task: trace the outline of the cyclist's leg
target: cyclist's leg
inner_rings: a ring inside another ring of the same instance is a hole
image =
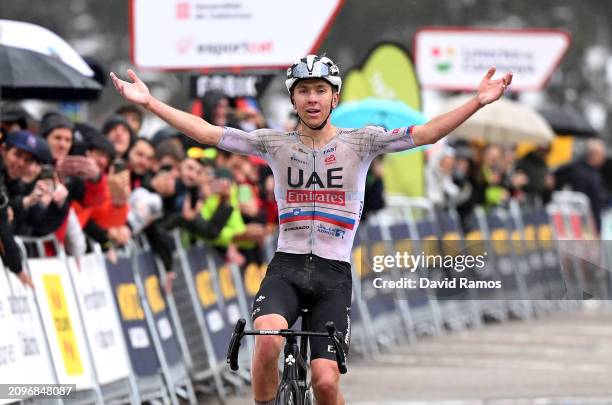
[[[275,257],[269,266],[265,277],[255,299],[252,316],[254,329],[280,329],[287,328],[298,318],[299,304],[297,292],[291,284],[283,275],[286,271],[292,271],[291,263],[286,260],[280,260]],[[252,374],[253,391],[256,402],[261,403],[274,400],[279,381],[278,368],[278,360],[284,341],[283,337],[273,336],[257,336],[253,355]]]
[[[264,403],[274,400],[279,382],[278,363],[278,358],[283,346],[284,338],[277,336],[257,336],[253,355],[252,366],[252,381],[254,398],[256,402]],[[281,329],[288,328],[287,320],[283,316],[276,314],[269,314],[258,317],[254,322],[254,329]]]
[[[318,293],[311,310],[311,330],[316,331],[325,331],[325,324],[329,321],[333,321],[338,331],[343,332],[345,349],[347,356],[350,337],[350,311],[352,292],[351,270],[348,263],[319,259],[316,269],[316,280]],[[339,372],[335,358],[333,347],[328,339],[319,338],[310,340],[311,355],[312,385],[318,405],[328,405],[344,404],[344,399],[339,390]]]
[[[311,360],[311,367],[312,377],[311,382],[315,395],[317,401],[317,405],[344,405],[345,402],[342,394],[339,389],[339,378],[340,376],[337,365],[335,360],[332,360],[321,358]]]

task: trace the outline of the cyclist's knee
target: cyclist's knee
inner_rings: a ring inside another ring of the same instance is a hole
[[[256,337],[255,352],[256,357],[263,360],[278,359],[283,343],[283,338],[279,336],[273,336],[261,335]],[[283,329],[287,328],[287,321],[282,316],[274,314],[269,315],[265,315],[258,318],[254,321],[254,328],[258,330],[263,329],[265,330],[270,329],[270,330]]]
[[[318,398],[324,398],[331,400],[337,397],[339,390],[339,372],[335,361],[324,359],[316,359],[311,362],[312,376],[312,386]]]

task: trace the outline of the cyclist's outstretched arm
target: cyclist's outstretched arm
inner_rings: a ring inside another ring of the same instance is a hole
[[[155,114],[171,126],[193,139],[203,144],[214,145],[218,144],[222,134],[222,128],[211,124],[199,117],[194,115],[174,108],[162,102],[151,95],[147,87],[133,71],[128,68],[127,74],[133,81],[132,83],[119,79],[112,71],[110,74],[113,84],[117,90],[127,101],[138,104]]]
[[[464,104],[453,110],[444,114],[437,116],[425,124],[416,126],[412,130],[412,137],[415,145],[417,146],[435,143],[454,130],[482,107],[499,99],[503,94],[506,88],[512,82],[512,72],[506,73],[502,78],[494,80],[492,78],[496,70],[495,67],[491,67],[486,74],[479,86],[477,94]]]

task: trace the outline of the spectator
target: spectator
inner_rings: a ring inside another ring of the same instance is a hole
[[[218,169],[216,175],[215,183],[213,187],[214,194],[207,197],[202,206],[202,215],[204,219],[210,221],[220,205],[221,200],[228,198],[230,203],[234,209],[225,226],[217,237],[209,242],[230,260],[241,265],[247,261],[260,261],[259,253],[255,248],[264,240],[266,231],[264,225],[257,223],[246,224],[241,214],[238,196],[238,189],[234,183],[231,171],[227,169]]]
[[[94,159],[84,156],[68,155],[73,146],[74,126],[68,118],[58,113],[46,113],[41,122],[41,135],[47,138],[58,178],[65,186],[69,192],[67,200],[71,203],[75,202],[82,207],[88,208],[103,204],[106,182],[102,172]],[[69,209],[64,213],[62,225],[54,232],[59,241],[65,243],[67,251],[76,255],[84,252],[84,236],[82,230],[78,224],[78,217]]]
[[[601,229],[601,214],[605,197],[603,193],[602,179],[599,170],[605,162],[606,156],[606,149],[605,144],[601,139],[591,138],[586,143],[585,155],[576,161],[561,167],[555,173],[555,183],[557,189],[562,189],[568,185],[572,190],[586,194],[589,199],[596,226],[598,233]]]
[[[154,162],[154,157],[155,151],[151,143],[145,138],[137,138],[128,154],[127,167],[129,169],[130,177],[130,183],[132,188],[144,187],[147,188],[152,177],[152,170]]]
[[[485,149],[483,153],[483,159],[480,172],[480,181],[477,190],[482,195],[477,199],[484,204],[485,208],[490,208],[502,205],[507,202],[511,195],[506,185],[506,174],[502,148],[494,144],[490,144]]]
[[[439,151],[428,160],[426,171],[426,184],[427,196],[432,202],[438,210],[444,210],[456,206],[458,202],[458,198],[460,194],[460,189],[453,181],[453,174],[455,162],[455,151],[451,146],[446,146]]]
[[[527,154],[521,159],[517,161],[515,169],[517,173],[524,173],[527,179],[525,185],[521,188],[525,195],[525,201],[528,205],[535,206],[541,206],[546,204],[550,201],[553,188],[554,188],[554,178],[547,165],[545,159],[549,149],[548,147],[538,147],[537,149]]]
[[[115,155],[113,144],[100,133],[93,133],[88,137],[89,144],[87,155],[95,161],[102,174],[101,181],[104,185],[103,192],[103,202],[99,205],[92,207],[83,207],[75,201],[73,205],[85,233],[100,244],[104,251],[108,251],[114,245],[123,246],[128,242],[131,235],[130,229],[126,226],[128,210],[128,200],[130,192],[129,175],[128,171],[115,165],[111,169],[111,163]],[[114,253],[110,252],[110,258],[114,261]]]
[[[52,112],[44,115],[41,121],[40,134],[42,137],[46,139],[49,145],[54,162],[57,162],[68,156],[73,144],[73,136],[74,126],[68,118],[59,113]]]
[[[155,177],[152,171],[155,151],[152,144],[145,138],[138,138],[129,153],[127,165],[130,175],[130,185],[133,191],[129,199],[130,211],[128,215],[128,221],[132,234],[136,235],[144,231],[149,239],[152,246],[161,256],[166,268],[170,271],[172,270],[172,242],[163,232],[155,221],[163,215],[162,197],[170,197],[174,194],[176,178],[164,172],[158,173]]]
[[[471,222],[470,218],[477,203],[476,198],[476,194],[474,191],[477,187],[478,168],[474,160],[474,154],[468,146],[462,145],[456,145],[455,150],[455,165],[453,173],[453,181],[460,190],[460,194],[458,198],[457,211],[461,220],[462,227],[465,231],[469,231]]]
[[[170,172],[173,176],[178,177],[180,170],[181,163],[185,158],[186,154],[179,139],[175,137],[171,137],[159,142],[155,148],[155,171],[161,170],[165,172]]]
[[[131,128],[133,133],[137,136],[140,132],[142,128],[144,117],[143,111],[137,106],[133,104],[124,104],[115,111],[115,114],[122,116]]]
[[[136,138],[134,131],[123,116],[119,115],[114,115],[105,121],[102,127],[102,133],[109,138],[109,139],[113,144],[118,158],[126,159],[129,150],[135,142]]]
[[[25,109],[21,105],[12,103],[5,103],[0,108],[0,127],[4,130],[5,134],[20,130],[24,130],[28,129],[28,120],[31,120],[31,117]]]
[[[43,179],[38,179],[30,184],[24,183],[21,179],[29,175],[36,161],[40,162],[48,158],[41,146],[45,141],[41,138],[25,130],[21,130],[8,135],[1,150],[2,160],[5,166],[4,180],[6,184],[8,196],[13,218],[13,228],[16,234],[31,236],[41,236],[52,232],[60,226],[69,207],[66,201],[68,191],[58,180],[52,169]]]
[[[15,242],[12,229],[10,224],[12,215],[10,207],[8,203],[9,199],[8,191],[5,182],[6,171],[3,163],[3,159],[0,159],[0,257],[5,266],[11,271],[15,273],[24,285],[33,288],[33,284],[27,272],[23,271],[21,254],[18,247]],[[0,144],[4,136],[0,132]]]

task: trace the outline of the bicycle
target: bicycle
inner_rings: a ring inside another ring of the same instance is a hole
[[[309,320],[307,311],[302,310],[301,316],[302,322],[302,327],[300,331],[295,331],[290,329],[272,330],[244,330],[246,322],[244,318],[238,320],[231,338],[227,356],[227,362],[233,371],[238,371],[238,354],[241,342],[243,336],[254,335],[275,335],[285,337],[283,372],[275,400],[275,405],[311,405],[315,402],[308,378],[308,340],[313,337],[324,338],[329,338],[332,342],[338,367],[341,374],[347,373],[345,349],[342,340],[344,335],[336,329],[332,321],[326,323],[326,332],[308,332]],[[300,344],[297,343],[297,337],[300,337]]]

